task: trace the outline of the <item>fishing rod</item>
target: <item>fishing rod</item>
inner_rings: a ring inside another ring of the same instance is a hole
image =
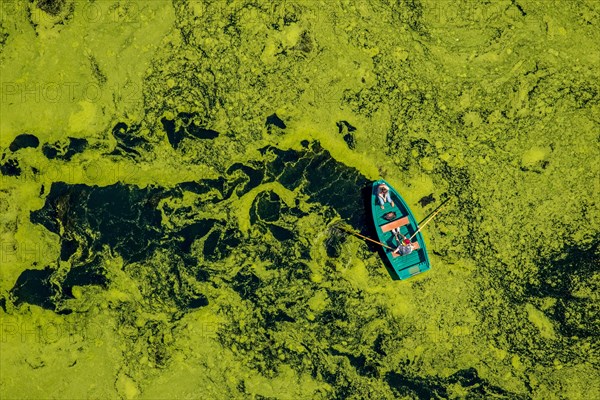
[[[341,229],[351,234],[353,234],[364,239],[369,241],[380,245],[391,250],[395,250],[395,248],[393,248],[385,244],[362,235],[356,232],[346,228],[342,226],[335,226],[335,228]]]
[[[435,211],[423,224],[419,226],[417,230],[410,238],[411,239],[415,236],[436,216],[451,199],[452,198],[448,198],[447,200],[438,207]]]

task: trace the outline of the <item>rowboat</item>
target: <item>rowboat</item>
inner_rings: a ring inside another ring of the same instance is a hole
[[[373,182],[371,200],[371,206],[374,224],[379,241],[387,246],[383,248],[386,257],[395,272],[401,280],[407,279],[430,269],[430,263],[424,240],[421,233],[414,234],[418,229],[417,221],[404,200],[396,190],[388,183],[384,179]],[[399,244],[392,231],[396,228],[400,228],[400,233],[407,238],[411,238],[411,243],[413,251],[409,254],[401,255],[394,251]],[[378,200],[378,186],[384,183],[389,189],[390,197],[393,203],[393,207],[389,202],[384,203],[384,208],[382,209]]]

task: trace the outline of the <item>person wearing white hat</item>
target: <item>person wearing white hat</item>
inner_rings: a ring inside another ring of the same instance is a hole
[[[384,184],[380,184],[377,189],[378,199],[381,209],[384,209],[384,206],[386,202],[390,203],[392,207],[394,207],[394,203],[391,198],[390,195],[389,188],[388,186]]]

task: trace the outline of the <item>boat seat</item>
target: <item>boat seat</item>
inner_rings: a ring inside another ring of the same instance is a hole
[[[384,233],[392,230],[399,227],[409,224],[409,220],[407,216],[401,218],[382,225],[380,227]]]
[[[417,250],[421,247],[420,246],[418,242],[412,242],[413,250]],[[392,251],[392,256],[393,258],[400,257],[401,255]]]

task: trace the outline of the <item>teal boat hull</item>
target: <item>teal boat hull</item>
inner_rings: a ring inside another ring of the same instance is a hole
[[[371,203],[372,214],[375,230],[379,241],[394,249],[399,245],[390,229],[391,226],[400,225],[400,232],[407,237],[411,237],[418,229],[417,221],[404,200],[400,195],[389,183],[384,180],[379,180],[374,182],[372,186]],[[404,280],[429,270],[431,266],[422,234],[419,232],[412,240],[415,248],[410,254],[401,256],[392,254],[393,250],[384,247],[383,251],[387,260],[397,275],[399,279]],[[390,203],[385,203],[384,209],[381,209],[377,196],[377,187],[382,183],[388,186],[391,199],[395,203],[393,208]],[[394,212],[395,216],[391,221],[382,217],[390,212]]]

